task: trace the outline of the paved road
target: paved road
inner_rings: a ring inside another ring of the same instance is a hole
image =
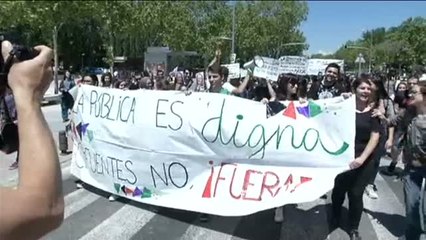
[[[228,239],[235,240],[240,239],[297,240],[350,239],[343,229],[329,229],[327,222],[330,200],[330,193],[326,199],[319,199],[313,202],[284,206],[285,221],[281,224],[274,223],[274,211],[270,210],[243,217],[225,217],[213,216],[210,222],[204,223],[200,222],[198,213],[162,208],[155,208],[151,206],[122,199],[115,202],[108,202],[108,194],[85,184],[85,189],[76,189],[74,182],[75,178],[70,174],[70,162],[69,157],[62,157],[63,186],[65,197],[65,220],[61,227],[42,239],[64,240],[87,239],[114,239],[159,239],[163,240],[174,239],[194,239],[213,240]],[[375,200],[364,197],[365,207],[360,226],[361,237],[365,240],[392,240],[397,239],[403,234],[404,220],[404,208],[401,182],[394,178],[379,175],[376,182],[379,192],[379,199]],[[44,107],[45,114],[53,131],[58,131],[62,129],[63,125],[60,118],[59,105]],[[13,157],[2,157],[6,163],[13,161]],[[383,165],[389,164],[387,160],[382,160]],[[347,221],[343,217],[343,225]],[[8,172],[10,178],[14,177]],[[3,173],[0,178],[4,177]]]

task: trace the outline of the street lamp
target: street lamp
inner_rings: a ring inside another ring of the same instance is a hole
[[[362,76],[361,75],[362,64],[366,62],[365,61],[363,57],[362,53],[359,53],[359,54],[356,60],[355,59],[355,63],[358,63],[359,65],[358,76]]]
[[[369,68],[368,72],[371,73],[371,69],[372,57],[372,47],[365,47],[349,45],[344,45],[345,49],[358,49],[367,50],[369,54]]]

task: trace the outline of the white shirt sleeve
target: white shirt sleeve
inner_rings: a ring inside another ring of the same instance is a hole
[[[223,88],[229,92],[230,93],[232,93],[236,88],[228,82],[226,82],[226,83],[222,85],[222,89]]]

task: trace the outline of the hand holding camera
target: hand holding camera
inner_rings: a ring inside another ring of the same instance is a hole
[[[8,86],[12,89],[17,105],[24,101],[39,104],[41,101],[45,92],[49,86],[52,79],[52,73],[51,62],[53,55],[51,49],[45,46],[37,46],[32,49],[19,46],[13,46],[9,41],[3,41],[1,45],[1,51],[4,61],[4,65],[2,69],[2,77],[0,83],[3,86]]]
[[[46,91],[52,78],[52,72],[50,68],[51,50],[46,47],[38,47],[31,49],[20,46],[13,46],[9,41],[2,41],[1,46],[0,71],[0,104],[2,111],[0,119],[0,151],[9,154],[18,150],[19,144],[18,128],[11,113],[15,109],[9,109],[9,103],[10,99],[15,102],[16,109],[28,109],[39,106],[45,91]],[[8,86],[12,90],[13,96],[6,96]]]

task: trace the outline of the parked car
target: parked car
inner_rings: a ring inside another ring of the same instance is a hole
[[[55,83],[56,82],[52,81],[49,87],[45,93],[43,98],[43,102],[46,103],[53,103],[60,102],[61,100],[61,93],[59,92],[55,94]]]
[[[98,67],[87,67],[83,68],[83,73],[88,74],[101,75],[105,73],[106,73],[107,69],[106,68]]]

